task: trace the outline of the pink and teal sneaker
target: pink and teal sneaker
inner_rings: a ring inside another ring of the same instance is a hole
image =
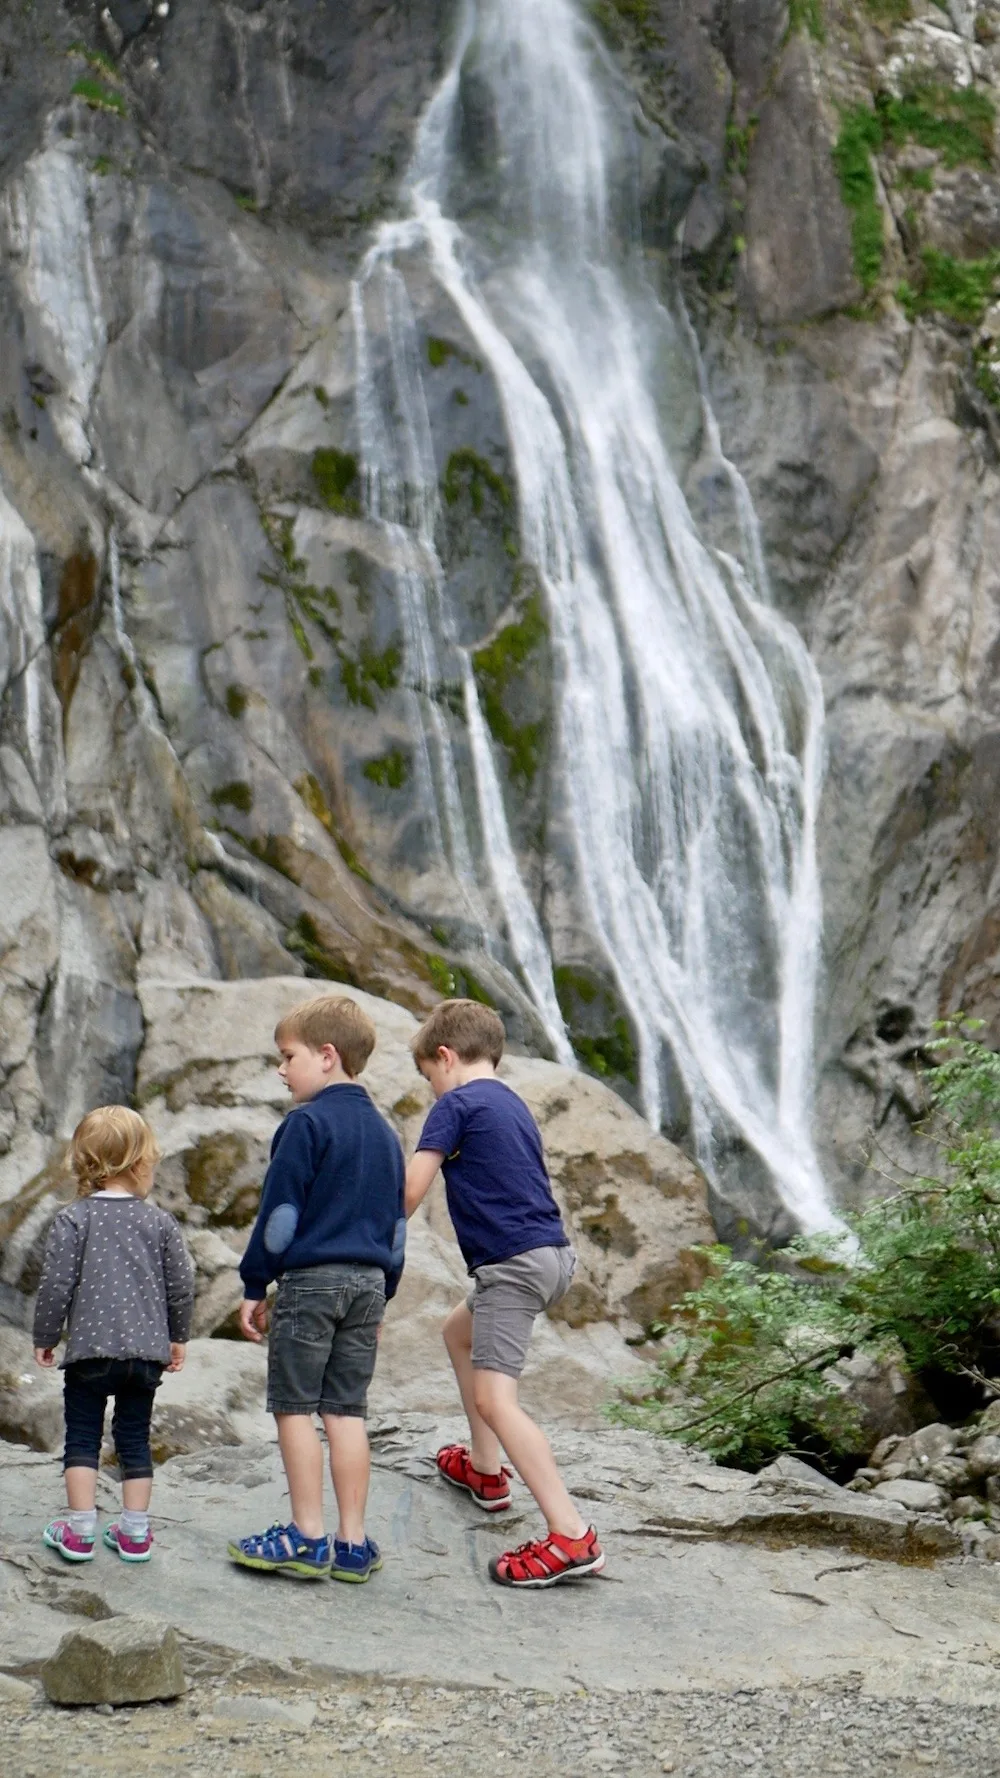
[[[56,1551],[67,1561],[77,1563],[93,1561],[95,1550],[95,1541],[93,1537],[87,1538],[80,1536],[66,1519],[56,1519],[48,1524],[43,1533],[43,1542],[47,1547]]]
[[[127,1535],[116,1521],[108,1524],[103,1531],[102,1540],[106,1547],[116,1552],[123,1561],[131,1563],[140,1563],[150,1561],[153,1539],[152,1530],[148,1528],[143,1538],[139,1539]]]

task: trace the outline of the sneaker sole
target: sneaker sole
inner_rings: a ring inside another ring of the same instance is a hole
[[[307,1567],[290,1562],[276,1563],[263,1558],[250,1557],[230,1544],[226,1552],[235,1564],[258,1572],[281,1574],[293,1579],[313,1581],[324,1581],[330,1578],[331,1570],[327,1568]]]
[[[67,1561],[77,1563],[83,1563],[93,1561],[95,1552],[92,1548],[89,1552],[75,1552],[68,1549],[58,1540],[50,1537],[47,1533],[43,1532],[42,1539],[45,1546],[57,1552]]]
[[[606,1564],[606,1554],[603,1552],[591,1562],[583,1564],[576,1564],[548,1577],[518,1581],[506,1579],[499,1575],[491,1563],[489,1572],[492,1580],[497,1584],[514,1590],[545,1589],[558,1584],[601,1573]]]
[[[362,1584],[368,1581],[372,1574],[379,1571],[383,1565],[382,1558],[371,1563],[364,1573],[344,1570],[332,1567],[330,1571],[330,1579],[355,1584]]]
[[[442,1470],[438,1469],[438,1474],[443,1481],[455,1488],[466,1493],[479,1508],[489,1513],[498,1513],[509,1509],[512,1503],[512,1497],[510,1493],[491,1500],[486,1499],[475,1491],[469,1484],[448,1475]]]

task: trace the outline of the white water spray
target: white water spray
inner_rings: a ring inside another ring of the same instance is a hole
[[[519,496],[521,555],[540,575],[558,666],[557,778],[569,808],[581,902],[638,1036],[640,1090],[648,1118],[687,1116],[699,1159],[718,1183],[727,1154],[754,1151],[798,1224],[811,1232],[834,1221],[811,1141],[812,1023],[820,912],[814,841],[820,778],[822,703],[817,675],[798,635],[769,605],[758,528],[746,484],[723,456],[689,324],[661,306],[645,279],[626,215],[635,168],[632,111],[573,0],[468,0],[455,55],[422,123],[408,187],[410,215],[381,228],[355,291],[360,431],[372,513],[394,533],[410,682],[419,692],[429,739],[424,783],[444,812],[449,858],[473,905],[478,896],[448,728],[432,695],[441,673],[433,631],[453,653],[456,633],[434,544],[438,471],[422,382],[420,340],[399,262],[420,256],[454,307],[490,371],[501,402]],[[509,945],[558,1054],[568,1050],[542,927],[518,869],[468,656],[461,674],[480,826]],[[746,563],[712,551],[699,535],[671,458],[669,371],[682,357],[696,368],[705,446],[729,480]],[[468,174],[459,158],[465,81],[471,77],[493,130],[484,168],[489,194],[463,228],[447,212],[468,197]],[[381,297],[392,375],[373,378],[367,342],[371,305]]]

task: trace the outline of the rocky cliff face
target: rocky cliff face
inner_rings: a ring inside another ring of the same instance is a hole
[[[345,979],[418,1010],[452,988],[495,998],[516,1038],[538,1048],[541,1032],[503,957],[476,950],[459,895],[419,820],[400,609],[381,534],[364,518],[352,405],[355,371],[348,288],[376,220],[392,207],[420,111],[441,71],[457,8],[443,0],[168,0],[34,0],[0,18],[0,980],[0,1198],[14,1194],[89,1103],[132,1093],[143,1029],[139,987],[150,978],[314,975]],[[683,218],[683,274],[728,452],[747,473],[759,511],[777,600],[808,638],[827,688],[829,765],[822,832],[826,970],[820,1006],[820,1139],[839,1191],[859,1190],[858,1146],[872,1117],[905,1140],[917,1102],[914,1063],[933,1017],[960,1004],[993,1022],[997,908],[993,809],[999,761],[992,661],[998,642],[992,256],[1000,245],[1000,185],[993,170],[991,96],[1000,78],[993,0],[897,0],[697,0],[598,0],[593,14],[636,91],[646,149],[639,192],[652,263],[668,256]],[[631,1092],[633,1040],[561,889],[565,849],[545,792],[552,659],[529,573],[511,552],[512,495],[497,397],[443,299],[428,288],[422,317],[442,460],[443,556],[464,622],[525,875],[547,894],[565,1012],[580,1059]],[[725,538],[691,421],[689,496]],[[470,75],[463,110],[471,157],[488,128]]]

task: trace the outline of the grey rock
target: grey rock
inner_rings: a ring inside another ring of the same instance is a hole
[[[822,1491],[837,1493],[841,1492],[839,1484],[802,1460],[788,1455],[783,1455],[758,1472],[758,1482],[768,1479],[799,1484]]]
[[[970,1475],[975,1479],[982,1480],[990,1476],[1000,1474],[1000,1435],[986,1434],[975,1441],[966,1454],[966,1459]]]
[[[309,1701],[287,1702],[272,1698],[241,1695],[230,1696],[222,1695],[212,1702],[212,1715],[217,1719],[252,1725],[272,1724],[307,1731],[313,1724],[317,1714],[317,1705]]]
[[[820,96],[821,88],[808,37],[803,32],[792,37],[761,113],[751,152],[748,179],[746,277],[757,314],[764,323],[802,322],[859,300],[860,292],[853,265],[849,219],[838,186],[831,158],[833,139]]]
[[[42,1681],[49,1700],[63,1704],[122,1705],[180,1696],[186,1687],[177,1633],[168,1625],[140,1617],[121,1616],[92,1626],[69,1631],[42,1670]]]
[[[27,1708],[34,1704],[40,1697],[37,1685],[4,1673],[0,1673],[0,1702],[16,1707]]]
[[[914,1512],[939,1512],[944,1505],[946,1497],[941,1489],[931,1483],[902,1479],[876,1483],[872,1493],[884,1499],[895,1501]]]

